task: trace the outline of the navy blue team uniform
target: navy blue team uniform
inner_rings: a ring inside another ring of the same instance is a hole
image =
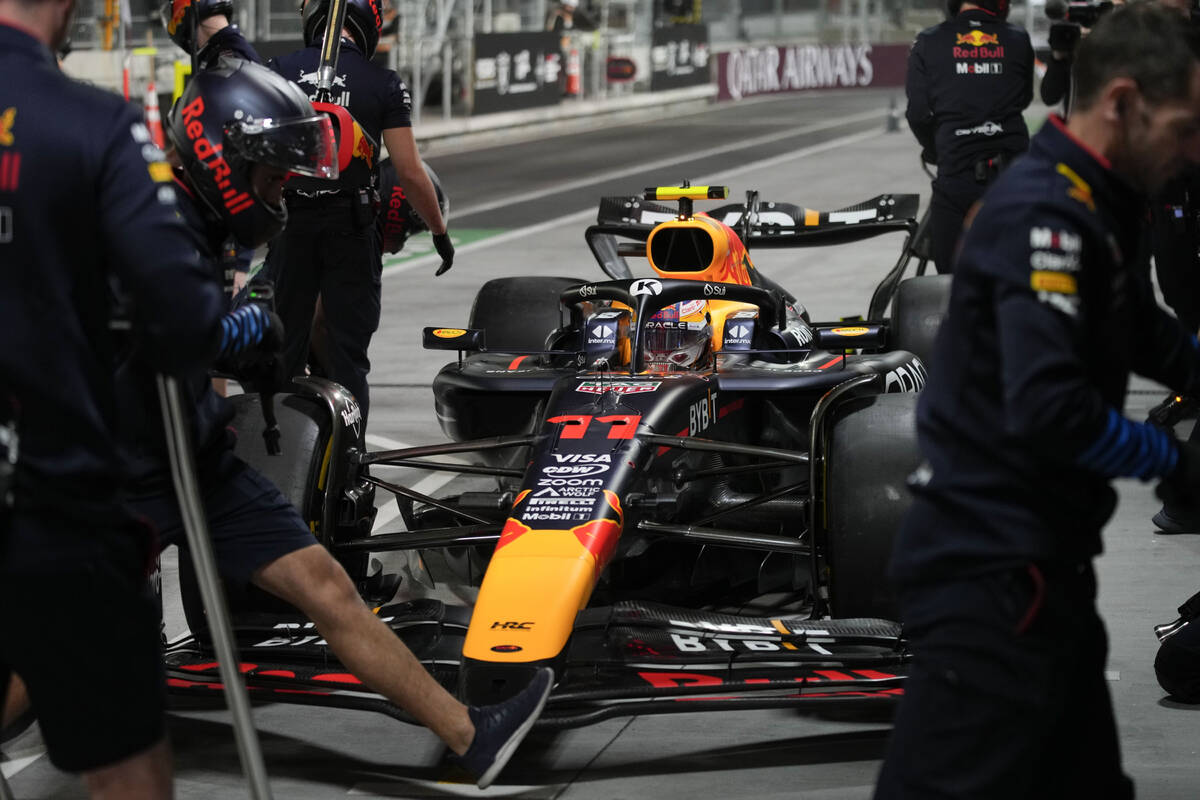
[[[181,383],[181,390],[192,409],[192,433],[199,480],[219,574],[234,588],[244,590],[256,570],[294,551],[317,543],[295,507],[285,499],[276,486],[232,453],[238,435],[229,426],[235,416],[230,402],[214,391],[208,373],[211,363],[191,371]],[[121,396],[122,441],[134,478],[129,490],[129,506],[156,527],[160,549],[174,544],[186,548],[185,532],[172,485],[160,410],[155,403],[153,371],[136,353],[122,364],[118,373]],[[226,226],[206,208],[193,191],[179,181],[177,185],[180,208],[196,240],[196,247],[214,283],[222,279],[220,249],[229,236]]]
[[[68,771],[87,771],[115,763],[149,747],[164,736],[164,687],[159,638],[159,609],[145,582],[155,552],[151,533],[121,500],[126,475],[116,449],[118,402],[112,367],[121,343],[111,329],[111,281],[118,278],[135,302],[133,323],[149,369],[174,373],[205,363],[218,352],[223,308],[219,288],[203,268],[179,214],[169,168],[136,112],[117,96],[66,78],[46,46],[23,31],[0,23],[0,72],[15,78],[0,84],[0,373],[0,419],[14,414],[20,440],[11,511],[0,510],[0,697],[5,693],[10,666],[27,684],[53,764]]]
[[[952,272],[954,251],[967,212],[1008,162],[1027,149],[1029,136],[1022,114],[1033,98],[1033,50],[1028,33],[983,9],[970,9],[918,34],[909,54],[906,83],[907,120],[922,149],[922,158],[937,165],[937,177],[933,180],[930,213],[933,258],[939,273]]]
[[[237,433],[228,427],[235,416],[231,403],[214,391],[209,376],[210,361],[181,379],[181,390],[192,408],[192,435],[199,479],[219,574],[237,590],[245,589],[256,570],[290,553],[317,543],[300,515],[275,486],[233,453]],[[117,372],[122,396],[122,443],[135,480],[130,489],[130,505],[157,527],[161,547],[186,544],[181,516],[171,488],[169,462],[159,409],[153,402],[154,372],[136,352],[125,359]],[[231,238],[248,247],[282,228],[287,217],[283,210],[269,211],[260,198],[252,204],[244,183],[228,190],[214,183],[211,177],[231,169],[203,159],[187,159],[209,183],[207,196],[197,186],[194,173],[189,180],[175,179],[180,208],[194,239],[194,245],[213,282],[223,280],[222,252]],[[210,148],[195,143],[201,138],[219,135],[224,119],[234,119],[235,108],[223,108],[213,95],[205,101],[194,92],[185,92],[172,112],[167,132],[178,149],[192,147],[194,152],[208,152]],[[248,81],[254,86],[256,72],[280,84],[284,83],[263,67],[226,54],[238,51],[239,32],[231,27],[223,48],[224,54],[208,69],[199,71],[193,81],[213,76],[216,83]],[[296,87],[289,87],[294,95],[285,101],[304,114],[314,114]],[[225,102],[234,105],[250,102],[250,94],[240,98],[235,91]],[[233,172],[244,176],[246,167],[234,161]],[[222,154],[232,161],[235,157],[228,146]],[[258,309],[254,306],[245,306],[236,314]],[[276,86],[265,89],[282,98]],[[199,138],[189,141],[190,132],[199,131]],[[235,197],[219,207],[229,193]]]
[[[309,356],[310,331],[319,294],[329,329],[328,351],[322,353],[328,378],[346,387],[357,399],[365,421],[369,408],[367,377],[370,367],[367,349],[380,320],[382,254],[377,226],[378,196],[376,189],[379,144],[383,130],[411,126],[411,98],[408,88],[396,73],[371,63],[357,42],[343,35],[333,90],[333,102],[348,111],[352,121],[341,121],[341,148],[347,148],[346,138],[352,137],[350,164],[343,163],[338,180],[294,179],[287,184],[286,198],[291,220],[283,233],[272,242],[266,260],[267,275],[275,282],[277,308],[288,334],[284,361],[288,375],[302,375]],[[269,62],[269,66],[314,96],[321,50],[319,42]]]
[[[1073,139],[1054,116],[1032,141],[1031,151],[995,182],[963,240],[949,310],[936,347],[936,364],[918,409],[919,440],[926,463],[910,481],[915,499],[894,544],[892,572],[915,658],[876,797],[1053,798],[1131,798],[1133,787],[1123,773],[1109,693],[1103,675],[1108,644],[1097,610],[1091,560],[1102,551],[1101,532],[1116,504],[1111,477],[1173,477],[1184,463],[1177,443],[1163,430],[1126,419],[1121,413],[1131,370],[1181,391],[1200,389],[1200,352],[1195,338],[1156,305],[1139,253],[1146,200],[1117,179],[1106,161]]]

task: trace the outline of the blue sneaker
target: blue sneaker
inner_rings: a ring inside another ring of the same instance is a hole
[[[468,706],[468,714],[475,728],[475,735],[468,749],[460,758],[460,762],[477,777],[477,786],[482,789],[489,787],[528,733],[542,711],[553,685],[554,675],[550,668],[543,667],[537,670],[528,686],[509,700],[493,705],[481,707]]]

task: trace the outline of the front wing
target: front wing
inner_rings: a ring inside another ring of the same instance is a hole
[[[565,663],[556,669],[558,682],[536,727],[563,730],[621,716],[721,710],[808,707],[894,700],[900,695],[909,657],[898,623],[874,619],[818,620],[786,616],[761,618],[711,613],[641,602],[625,602],[582,611],[578,617]],[[303,617],[260,616],[238,619],[235,627],[244,678],[253,697],[269,701],[376,711],[410,723],[413,719],[349,674]],[[454,692],[471,609],[431,599],[380,607],[377,612],[444,686]],[[211,649],[191,635],[167,647],[168,690],[173,694],[211,696],[223,688]]]

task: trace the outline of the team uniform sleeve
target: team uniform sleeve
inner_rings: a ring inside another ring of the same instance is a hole
[[[218,348],[222,298],[219,283],[202,260],[193,237],[178,211],[171,169],[132,109],[122,107],[104,141],[98,185],[101,226],[112,269],[134,304],[134,320],[149,364],[168,373],[206,365]]]
[[[1137,347],[1134,368],[1137,373],[1165,385],[1178,392],[1193,395],[1200,394],[1200,345],[1195,334],[1186,330],[1178,320],[1159,307],[1155,301],[1148,271],[1137,276],[1137,290],[1139,294],[1138,316],[1133,334]]]
[[[998,233],[966,245],[976,251],[962,256],[984,266],[995,283],[994,308],[999,337],[1006,432],[1053,459],[1065,459],[1105,477],[1161,478],[1174,470],[1178,460],[1178,447],[1167,433],[1152,425],[1130,421],[1108,403],[1088,378],[1084,355],[1086,346],[1084,272],[1086,238],[1078,221],[1058,209],[1039,207],[1016,213],[1012,219],[987,219],[988,228]]]
[[[392,71],[386,86],[383,99],[384,109],[381,129],[386,130],[391,128],[412,127],[411,115],[412,111],[412,103],[411,92],[403,80]]]
[[[906,84],[906,94],[907,98],[906,117],[910,128],[924,151],[935,156],[935,143],[936,123],[929,91],[929,78],[927,73],[924,55],[924,37],[918,36],[911,47],[907,63]]]

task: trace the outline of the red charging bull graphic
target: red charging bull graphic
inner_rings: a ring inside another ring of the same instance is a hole
[[[955,58],[973,59],[1004,58],[1004,47],[999,45],[999,34],[989,34],[977,29],[969,32],[956,34],[956,44],[952,51]]]

